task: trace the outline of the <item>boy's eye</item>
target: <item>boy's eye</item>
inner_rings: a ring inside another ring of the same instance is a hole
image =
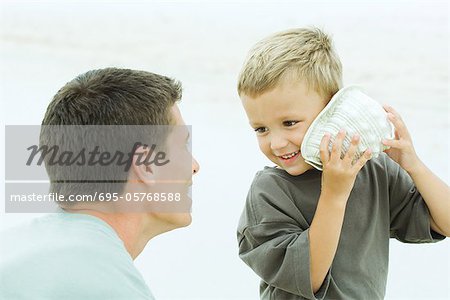
[[[289,120],[290,121],[285,121],[284,120],[283,125],[287,127],[293,126],[299,122],[299,121]]]
[[[262,134],[260,133],[265,133],[267,130],[267,128],[265,127],[257,127],[259,128],[255,128],[254,131],[257,133]]]

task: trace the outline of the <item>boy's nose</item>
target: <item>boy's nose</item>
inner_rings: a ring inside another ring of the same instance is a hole
[[[270,145],[272,150],[278,150],[282,149],[287,146],[288,142],[288,140],[282,136],[273,136],[271,140],[271,141]]]
[[[200,168],[200,166],[197,160],[193,157],[192,158],[192,174],[194,175],[198,173]]]

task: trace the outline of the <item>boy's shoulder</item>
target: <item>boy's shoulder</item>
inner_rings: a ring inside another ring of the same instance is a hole
[[[271,224],[278,223],[282,224],[293,223],[297,223],[295,216],[301,214],[297,201],[303,197],[297,197],[298,191],[303,189],[297,184],[302,176],[293,176],[289,174],[284,170],[277,167],[265,167],[256,173],[248,193],[244,210],[241,216],[238,229],[242,232],[248,227],[257,226],[261,224]],[[320,171],[313,173],[318,173],[317,186],[320,186]]]
[[[301,175],[297,176],[291,175],[284,170],[278,167],[265,167],[256,173],[248,193],[246,202],[249,210],[253,211],[257,214],[264,216],[274,209],[278,210],[293,211],[298,205],[295,203],[301,199],[308,201],[307,199],[314,199],[319,192],[320,194],[321,176],[322,172],[318,170],[314,169],[309,170]]]
[[[252,188],[264,186],[272,186],[274,182],[283,184],[294,184],[300,182],[304,180],[308,180],[320,178],[322,172],[318,170],[314,169],[309,170],[304,173],[300,175],[296,176],[291,175],[283,169],[276,166],[274,167],[265,166],[262,170],[259,170],[255,175],[251,187]]]
[[[377,156],[369,160],[366,164],[360,171],[357,178],[362,179],[366,178],[368,182],[373,182],[373,178],[383,178],[382,182],[386,179],[386,183],[403,174],[406,174],[397,163],[390,158],[386,153],[382,152]]]

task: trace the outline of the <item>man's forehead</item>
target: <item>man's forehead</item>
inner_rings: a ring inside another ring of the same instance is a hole
[[[189,138],[190,134],[189,132],[190,130],[189,126],[186,125],[183,119],[180,111],[177,105],[175,103],[171,109],[171,111],[173,119],[173,127],[171,131],[171,137],[177,140],[180,139],[185,139]]]
[[[180,111],[177,104],[174,104],[171,109],[171,112],[174,125],[185,125],[185,124]]]

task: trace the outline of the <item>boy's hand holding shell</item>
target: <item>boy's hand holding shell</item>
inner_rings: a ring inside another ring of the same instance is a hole
[[[412,139],[406,126],[398,112],[388,105],[384,105],[383,107],[387,113],[387,116],[390,122],[392,122],[395,128],[394,139],[383,139],[382,144],[390,148],[384,151],[388,156],[396,162],[406,171],[411,174],[417,168],[421,166],[421,162],[415,151],[413,144]]]
[[[322,179],[322,193],[331,195],[336,199],[341,199],[345,204],[353,187],[357,175],[360,170],[371,157],[372,154],[371,149],[367,149],[363,154],[356,157],[356,154],[360,141],[359,135],[355,135],[351,138],[351,142],[345,155],[341,156],[343,142],[346,136],[345,130],[340,130],[332,146],[331,152],[329,152],[329,146],[331,135],[327,132],[322,139],[320,146],[320,154],[323,168]]]

